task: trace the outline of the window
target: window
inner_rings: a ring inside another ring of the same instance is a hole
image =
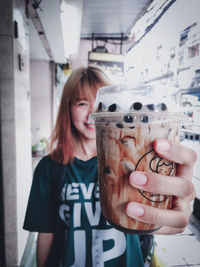
[[[188,58],[192,58],[198,55],[199,55],[199,44],[197,44],[193,46],[188,48]]]

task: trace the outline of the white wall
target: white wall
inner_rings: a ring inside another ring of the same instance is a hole
[[[30,62],[30,77],[31,99],[31,125],[32,141],[32,145],[35,145],[40,139],[45,137],[48,139],[50,136],[52,128],[52,104],[51,106],[52,100],[52,75],[50,62],[46,61],[35,60],[31,59]]]
[[[196,57],[197,61],[192,58],[188,60],[188,55],[184,57],[184,64],[179,64],[179,58],[182,50],[187,52],[189,47],[193,45],[190,42],[194,40],[194,36],[186,45],[179,46],[180,35],[186,27],[187,28],[197,21],[198,25],[193,33],[198,36],[200,21],[199,11],[200,7],[200,0],[177,0],[166,12],[163,16],[137,45],[128,53],[126,58],[127,78],[127,82],[141,82],[160,77],[171,71],[174,71],[173,81],[170,77],[168,81],[173,83],[172,85],[177,85],[181,88],[187,88],[191,83],[194,73],[194,69],[189,70],[192,65],[196,65],[195,68],[199,68],[200,64],[200,56]],[[177,72],[180,69],[185,67],[187,69],[181,73]],[[172,61],[170,55],[174,50],[174,57]],[[137,23],[133,31],[137,32]],[[145,15],[141,20],[142,20],[146,23]],[[146,75],[144,70],[148,71]],[[145,28],[148,26],[144,23]],[[140,37],[136,35],[136,39]]]
[[[19,266],[25,248],[28,235],[28,233],[22,229],[29,191],[32,180],[32,170],[31,149],[30,116],[30,94],[29,61],[29,40],[27,19],[24,14],[24,2],[20,0],[13,2],[13,20],[18,21],[18,27],[19,37],[14,40],[14,96],[15,124],[15,128],[16,166],[16,177],[12,177],[16,180],[16,211],[17,239],[17,244],[13,244],[13,248],[17,247],[17,262]],[[19,55],[21,56],[23,63],[22,70],[19,69]],[[10,202],[10,205],[15,205],[14,203]]]
[[[30,95],[29,72],[29,40],[27,19],[24,14],[25,4],[23,0],[4,0],[0,2],[0,94],[0,104],[1,134],[2,154],[0,155],[2,163],[3,188],[4,206],[4,221],[5,227],[4,231],[6,267],[19,266],[25,248],[28,232],[22,230],[26,205],[32,180],[31,142],[30,119]],[[13,27],[13,23],[15,19],[18,24],[18,37],[14,38]],[[19,68],[19,54],[24,62],[21,71]]]

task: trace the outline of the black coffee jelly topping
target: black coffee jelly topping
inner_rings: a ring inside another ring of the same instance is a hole
[[[116,126],[119,128],[124,128],[124,125],[121,123],[116,123]]]
[[[113,104],[108,107],[108,111],[113,112],[115,112],[117,108],[117,105],[115,103]]]
[[[155,105],[153,104],[149,104],[148,103],[147,108],[152,111],[155,110]]]
[[[142,109],[142,103],[138,102],[134,102],[136,103],[133,103],[130,109],[132,109],[137,110],[137,111]]]
[[[110,166],[109,168],[108,166],[104,168],[104,171],[106,174],[110,174]]]
[[[130,115],[125,115],[123,119],[124,119],[124,121],[128,123],[132,123],[133,121],[133,117]]]
[[[99,102],[99,104],[97,110],[100,111],[102,110],[103,106],[102,102]]]
[[[106,109],[105,105],[101,102],[99,102],[97,110],[98,111],[106,110]]]
[[[163,111],[166,111],[167,109],[167,107],[165,103],[160,103],[159,105],[158,103],[158,108]]]
[[[164,103],[160,103],[156,105],[152,103],[152,104],[143,105],[141,102],[134,102],[129,109],[129,110],[142,111],[143,107],[145,107],[146,106],[149,111],[155,111],[153,110],[160,111],[166,111],[167,109],[167,105]],[[120,109],[119,107],[115,102],[108,107],[108,111],[110,112],[114,112],[118,110],[120,111]],[[106,111],[106,106],[101,102],[99,102],[98,106],[97,111]],[[131,120],[131,116],[126,116],[126,119],[123,120],[126,122],[132,122]]]
[[[148,116],[143,116],[141,120],[142,122],[147,123],[148,123]]]

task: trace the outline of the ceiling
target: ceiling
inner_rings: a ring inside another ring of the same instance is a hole
[[[125,37],[130,34],[131,29],[138,19],[144,14],[153,0],[80,0],[64,0],[67,2],[82,1],[82,20],[80,38],[92,38],[92,33],[96,39],[98,37],[115,38],[120,38],[122,32]],[[54,62],[66,63],[64,48],[64,43],[63,39],[60,14],[61,12],[61,0],[42,0],[40,3],[39,8],[35,9],[42,25],[44,33],[48,42],[49,48],[51,50]],[[34,24],[30,21],[30,48],[31,58],[38,59],[49,60],[49,57],[42,44],[40,36],[35,28]],[[73,21],[69,20],[69,24],[73,27]],[[32,3],[39,1],[32,0]]]
[[[152,1],[146,0],[100,0],[102,1],[96,0],[84,0],[83,8],[83,12],[81,33],[81,37],[91,37],[92,33],[93,33],[97,36],[120,38],[121,34],[128,35],[131,29],[137,20],[145,13],[147,8]]]

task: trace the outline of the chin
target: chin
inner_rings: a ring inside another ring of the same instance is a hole
[[[94,135],[86,136],[86,138],[92,141],[93,140],[97,141],[96,140],[96,134]]]

